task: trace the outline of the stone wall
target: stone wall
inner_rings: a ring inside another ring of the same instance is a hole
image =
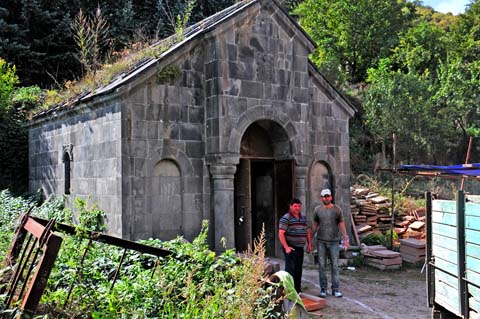
[[[119,138],[120,134],[120,105],[113,100],[95,108],[84,107],[64,117],[59,118],[51,117],[46,121],[34,124],[29,131],[29,188],[32,193],[41,188],[45,196],[65,194],[65,170],[64,153],[68,152],[70,159],[70,178],[71,182],[70,193],[67,197],[67,205],[72,205],[73,200],[77,197],[89,199],[89,203],[96,203],[103,210],[107,211],[107,220],[110,233],[122,236],[121,221],[121,142]]]
[[[205,104],[203,80],[204,64],[204,48],[200,45],[181,55],[167,60],[141,85],[133,89],[123,100],[122,141],[124,148],[123,169],[124,183],[123,206],[125,231],[131,234],[132,239],[156,237],[165,240],[181,235],[191,241],[199,233],[203,219],[209,219],[209,206],[205,207],[204,170],[205,145],[204,140],[204,120]]]

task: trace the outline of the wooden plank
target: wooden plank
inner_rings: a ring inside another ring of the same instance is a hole
[[[435,279],[446,284],[456,290],[458,290],[458,280],[456,276],[453,276],[447,273],[437,269],[435,272]]]
[[[406,238],[404,239],[400,239],[401,246],[406,246],[416,248],[422,248],[424,249],[426,244],[425,240],[420,240],[412,238]]]
[[[401,255],[402,260],[405,262],[409,263],[413,263],[424,262],[425,260],[425,256],[416,256],[403,253]]]
[[[416,221],[410,225],[409,224],[409,228],[414,229],[412,230],[416,230],[418,231],[424,228],[425,224],[425,223],[420,221]]]
[[[452,313],[457,315],[457,316],[461,317],[461,313],[457,303],[456,303],[447,296],[443,295],[445,294],[440,294],[436,292],[435,298],[434,298],[435,303],[436,303],[443,307]],[[455,291],[451,291],[451,293],[455,294]]]
[[[446,249],[445,248],[434,245],[432,247],[432,252],[434,257],[437,258],[441,258],[445,260],[451,261],[453,263],[457,264],[457,252],[452,250]]]
[[[480,314],[476,312],[472,311],[470,311],[469,314],[469,319],[480,319]]]
[[[456,233],[456,227],[448,225],[440,224],[436,223],[432,223],[432,233],[441,235],[446,237],[455,238],[456,238],[457,234]]]
[[[457,289],[449,285],[443,281],[438,279],[438,275],[436,270],[435,275],[435,302],[456,314],[459,315],[461,314],[460,309],[460,305],[457,287]]]
[[[436,259],[435,257],[435,265],[440,269],[450,273],[454,274],[458,273],[458,267],[456,263],[456,259],[455,258],[455,263],[450,262],[452,261],[442,259],[437,257]]]
[[[447,225],[456,226],[456,214],[440,212],[434,212],[436,213],[432,213],[432,222],[434,223],[443,224]]]
[[[444,212],[455,213],[456,211],[456,203],[455,201],[447,200],[433,200],[432,203],[432,211],[439,211]]]
[[[478,272],[480,269],[478,268],[468,268],[467,266],[466,275],[467,280],[478,286],[480,286],[480,273]],[[468,263],[468,260],[467,261]]]
[[[466,247],[466,255],[475,258],[480,258],[480,245],[467,242]]]
[[[473,297],[470,297],[469,300],[469,309],[474,311],[478,313],[479,311],[480,313],[480,301]]]
[[[476,216],[466,216],[465,219],[465,228],[468,229],[480,231],[480,217]]]
[[[361,242],[359,238],[357,230],[355,226],[355,223],[353,219],[353,215],[350,215],[351,219],[351,223],[354,236],[355,240],[357,245],[360,246],[361,244]]]
[[[399,257],[400,255],[400,253],[394,251],[388,250],[376,250],[371,252],[372,255],[377,257],[384,258],[392,258]]]
[[[306,310],[310,312],[324,308],[327,306],[327,302],[325,298],[321,298],[310,294],[304,293],[300,293],[300,296],[304,305]]]
[[[411,255],[413,257],[424,257],[426,254],[425,248],[422,248],[422,249],[405,246],[401,246],[400,248],[400,252],[402,255],[403,257],[403,254]]]
[[[367,260],[369,264],[371,263],[383,265],[387,266],[394,265],[401,265],[402,263],[402,259],[399,255],[399,257],[391,258],[381,258],[367,257]]]
[[[437,234],[433,234],[432,237],[432,243],[433,243],[437,246],[445,248],[452,250],[456,250],[457,246],[457,241],[456,239]]]
[[[480,204],[476,203],[466,203],[465,206],[465,215],[468,216],[475,216],[480,217]]]
[[[465,235],[466,241],[471,243],[480,244],[480,231],[478,231],[470,229],[466,229],[465,231]]]
[[[401,269],[402,265],[403,264],[386,265],[375,262],[371,260],[367,260],[367,264],[372,267],[382,270],[396,270]]]
[[[476,299],[476,300],[480,300],[480,288],[478,288],[470,284],[468,286],[468,290],[472,297]]]

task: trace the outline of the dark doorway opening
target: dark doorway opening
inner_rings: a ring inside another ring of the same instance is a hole
[[[235,204],[235,243],[237,251],[241,252],[247,250],[249,245],[253,245],[254,240],[260,236],[262,229],[265,229],[265,247],[267,256],[281,256],[281,248],[278,238],[278,222],[280,217],[288,211],[288,201],[292,198],[294,191],[293,160],[289,159],[291,154],[289,141],[284,129],[272,121],[263,120],[254,123],[247,129],[242,139],[240,152],[241,156],[235,177]]]
[[[265,232],[265,242],[266,254],[269,256],[280,256],[282,252],[278,239],[278,224],[280,217],[288,211],[288,203],[293,195],[293,160],[278,161],[265,159],[241,159],[237,171],[235,178],[235,218],[236,222],[235,233],[236,249],[241,252],[247,250],[248,245],[253,245],[253,241],[259,237],[263,227]]]

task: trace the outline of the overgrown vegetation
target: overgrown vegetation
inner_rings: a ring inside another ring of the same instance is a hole
[[[62,247],[37,314],[37,318],[222,318],[282,318],[283,314],[277,300],[277,293],[282,284],[266,283],[264,276],[265,263],[263,235],[255,244],[253,249],[247,252],[243,258],[237,257],[232,249],[218,255],[208,249],[207,240],[207,223],[204,223],[201,232],[191,244],[180,237],[167,243],[156,240],[141,241],[142,243],[171,250],[175,253],[172,258],[158,259],[151,256],[131,252],[126,255],[121,273],[112,289],[112,277],[123,253],[122,249],[95,242],[90,245],[84,261],[80,264],[83,253],[89,244],[84,231],[78,232],[76,236],[64,236]],[[1,251],[0,262],[4,260],[6,250],[19,215],[35,204],[35,199],[25,199],[11,196],[8,191],[1,191],[0,196],[0,247]],[[102,230],[102,212],[82,200],[77,200],[77,218],[80,222],[79,228],[83,230]],[[48,201],[39,207],[35,206],[32,213],[47,218],[56,218],[66,223],[72,223],[73,213],[63,208],[61,199]],[[68,290],[73,287],[70,296]],[[11,315],[17,314],[14,310]]]

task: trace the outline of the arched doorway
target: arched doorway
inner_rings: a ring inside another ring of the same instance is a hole
[[[288,201],[292,198],[294,187],[293,164],[289,139],[283,128],[275,122],[267,120],[260,120],[250,125],[242,136],[240,151],[240,161],[235,176],[235,241],[237,251],[245,251],[261,233],[263,226],[265,230],[266,248],[266,254],[272,256],[281,255],[281,249],[278,239],[278,220],[288,209]]]
[[[149,195],[149,201],[152,213],[151,226],[152,232],[151,237],[163,240],[170,240],[182,233],[182,204],[181,174],[177,165],[174,161],[167,159],[163,159],[156,164],[153,170],[153,174],[151,182],[152,187],[152,191]]]

